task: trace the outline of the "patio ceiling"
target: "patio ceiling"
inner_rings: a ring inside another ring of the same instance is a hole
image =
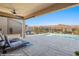
[[[24,20],[28,19],[29,18],[35,17],[43,14],[51,12],[55,12],[55,11],[64,9],[69,8],[72,6],[77,5],[77,3],[0,3],[0,16],[14,18],[19,18],[19,17]],[[12,11],[15,10],[16,14],[13,14]]]

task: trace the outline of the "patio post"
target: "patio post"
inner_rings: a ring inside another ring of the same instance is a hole
[[[25,38],[25,20],[22,20],[22,39]]]

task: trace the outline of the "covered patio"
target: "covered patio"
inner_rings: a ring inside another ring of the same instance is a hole
[[[0,3],[0,16],[3,17],[11,18],[19,20],[22,20],[21,24],[22,22],[22,38],[23,38],[25,34],[24,35],[25,31],[25,20],[30,19],[28,18],[33,18],[41,15],[44,14],[52,12],[55,12],[61,10],[67,9],[78,5],[77,3],[28,3],[30,4],[26,3]]]
[[[25,29],[26,31],[25,26],[25,20],[29,20],[28,19],[43,15],[44,14],[52,12],[56,12],[57,11],[66,9],[71,8],[75,6],[79,6],[78,5],[77,3],[36,3],[32,4],[34,3],[28,3],[30,4],[26,3],[21,4],[23,3],[1,3],[0,6],[0,16],[3,17],[11,18],[15,19],[22,20],[22,34],[21,38],[19,34],[19,36],[16,35],[11,36],[12,35],[8,35],[8,37],[13,38],[13,36],[15,37],[15,36],[22,39],[23,40],[25,40],[31,42],[31,45],[26,47],[20,48],[22,49],[17,49],[6,54],[3,55],[19,55],[30,56],[34,55],[32,56],[47,56],[45,55],[50,56],[57,56],[61,55],[62,57],[62,55],[66,56],[70,55],[74,55],[74,51],[79,50],[79,48],[74,45],[79,45],[79,41],[71,40],[60,40],[62,39],[58,40],[59,39],[55,40],[50,40],[55,38],[48,36],[50,37],[43,35],[28,35],[30,36],[25,35]],[[62,48],[59,47],[61,46]]]

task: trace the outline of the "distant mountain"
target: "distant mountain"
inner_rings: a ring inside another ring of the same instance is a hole
[[[73,28],[78,29],[79,29],[79,25],[69,25],[61,24],[57,24],[59,25],[54,25],[42,26],[26,26],[29,27],[34,27],[34,28],[38,27],[38,28],[40,27],[43,28],[41,27],[46,28],[59,29],[64,29],[62,28],[69,29],[75,29]]]

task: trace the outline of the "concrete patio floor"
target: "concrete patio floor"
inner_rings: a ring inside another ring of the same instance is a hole
[[[60,36],[58,36],[58,37],[54,35],[50,36],[46,35],[27,35],[26,38],[23,39],[31,43],[31,45],[29,46],[24,47],[19,49],[17,49],[13,51],[9,52],[6,54],[4,55],[6,55],[10,56],[8,55],[19,56],[17,55],[22,56],[74,56],[75,55],[74,52],[79,50],[79,46],[78,48],[79,44],[79,40],[71,40],[71,38],[63,38],[62,36],[62,40]]]

